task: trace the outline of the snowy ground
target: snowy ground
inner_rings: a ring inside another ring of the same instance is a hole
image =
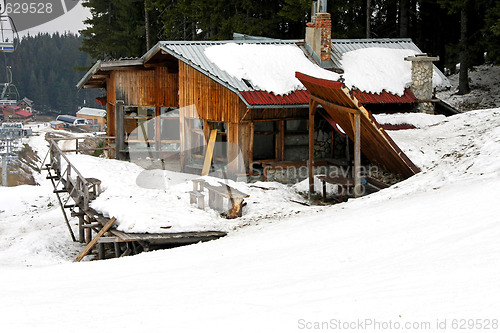
[[[500,300],[499,266],[500,252],[500,209],[498,205],[500,190],[500,109],[469,112],[449,118],[435,125],[391,133],[396,142],[423,172],[390,188],[360,199],[329,207],[317,208],[301,207],[301,212],[267,217],[260,224],[257,218],[246,227],[233,229],[228,236],[217,241],[112,260],[76,264],[70,263],[77,246],[71,243],[57,206],[46,182],[37,187],[1,189],[0,205],[0,236],[2,241],[0,251],[0,307],[2,331],[22,332],[36,330],[40,332],[136,331],[215,332],[389,331],[389,324],[404,332],[491,332],[498,331]],[[283,202],[268,202],[279,214]],[[479,329],[480,324],[490,329]]]
[[[465,95],[459,95],[455,93],[458,91],[458,73],[448,77],[453,87],[449,90],[437,93],[437,97],[445,101],[459,110],[464,111],[479,109],[497,108],[500,107],[500,66],[486,65],[482,65],[480,66],[476,66],[473,70],[469,71],[469,76],[471,92]]]

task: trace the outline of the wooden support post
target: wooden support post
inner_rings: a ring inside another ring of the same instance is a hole
[[[80,243],[84,243],[85,241],[84,226],[85,220],[84,222],[84,217],[82,214],[82,212],[80,208],[79,213],[80,213],[78,217],[79,221],[79,241]]]
[[[91,241],[92,239],[92,228],[84,228],[85,230],[85,240],[88,245]],[[87,215],[87,223],[91,224],[90,223],[89,217]]]
[[[104,245],[103,243],[99,243],[97,244],[98,248],[98,259],[100,260],[105,259],[105,250]]]
[[[124,151],[125,149],[125,141],[124,118],[124,102],[119,99],[116,103],[116,117],[115,115],[116,123],[116,137],[115,142],[117,159],[121,160],[125,160],[126,155]]]
[[[113,217],[106,223],[96,236],[85,248],[78,256],[74,261],[75,262],[80,262],[87,254],[97,243],[98,239],[106,233],[116,221],[116,217]]]
[[[120,243],[118,242],[114,242],[114,246],[115,256],[117,258],[119,258],[121,254]]]
[[[309,106],[309,152],[308,165],[309,187],[309,196],[311,196],[314,191],[314,171],[313,173],[314,165],[314,117],[318,104],[319,103],[310,99]]]
[[[355,185],[354,190],[356,199],[361,195],[361,156],[360,133],[360,114],[354,115],[355,127],[355,133],[354,164],[354,175]]]

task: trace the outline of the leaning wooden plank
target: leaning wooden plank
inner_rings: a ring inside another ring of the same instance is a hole
[[[107,222],[99,232],[85,248],[78,256],[74,261],[75,262],[80,262],[87,254],[97,243],[99,238],[105,234],[111,227],[115,222],[117,218],[113,217]]]
[[[213,155],[214,146],[217,135],[217,131],[216,129],[211,131],[210,137],[206,153],[203,167],[201,176],[206,176],[209,174],[210,166],[212,161]]]

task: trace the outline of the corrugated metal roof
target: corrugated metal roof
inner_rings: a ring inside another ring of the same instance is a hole
[[[309,101],[309,94],[307,90],[297,90],[287,95],[276,95],[273,93],[268,92],[259,90],[260,91],[244,91],[240,92],[241,96],[246,100],[248,104],[253,105],[308,105]]]
[[[309,103],[309,92],[305,90],[298,90],[283,96],[259,90],[260,91],[246,91],[240,92],[241,96],[251,105],[305,105]],[[353,94],[361,104],[391,104],[395,103],[404,104],[416,103],[416,98],[409,88],[407,88],[402,96],[391,94],[385,91],[379,94],[374,94],[356,90],[352,90]]]
[[[33,113],[30,112],[25,110],[15,111],[16,114],[26,118],[29,117],[33,116]]]
[[[419,53],[423,52],[413,42],[410,38],[381,38],[379,39],[332,39],[332,55],[331,59],[337,69],[342,69],[342,55],[348,52],[365,48],[375,48],[408,49],[413,50]],[[434,70],[436,71],[443,81],[443,87],[447,87],[451,86],[449,81],[443,73],[434,65]]]
[[[93,108],[83,107],[85,108],[82,108],[75,114],[80,115],[84,115],[102,117],[106,117],[106,110]]]
[[[369,93],[358,90],[353,90],[353,95],[357,98],[360,103],[365,104],[373,104],[394,103],[407,104],[416,103],[416,98],[410,89],[406,88],[402,96],[395,95],[387,92],[385,90],[378,94]]]
[[[234,77],[221,69],[209,60],[205,54],[205,49],[212,46],[226,44],[226,43],[247,44],[274,45],[295,45],[300,41],[296,40],[231,40],[227,41],[200,41],[190,42],[186,41],[176,42],[160,42],[160,48],[168,53],[194,67],[235,92],[250,91],[256,90],[244,82],[244,81]]]

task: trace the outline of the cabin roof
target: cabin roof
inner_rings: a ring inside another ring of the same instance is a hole
[[[124,59],[112,61],[98,61],[94,66],[80,81],[76,87],[99,88],[104,87],[106,80],[106,71],[144,66],[159,54],[167,54],[189,65],[235,93],[243,100],[248,107],[291,107],[306,106],[308,102],[308,94],[304,88],[293,91],[285,95],[280,95],[255,87],[247,80],[238,78],[223,70],[209,59],[205,51],[209,47],[226,44],[275,45],[287,45],[299,48],[310,62],[315,62],[305,45],[303,40],[284,40],[264,38],[247,39],[220,41],[162,41],[158,43],[143,56],[139,59]],[[342,73],[342,56],[348,52],[366,48],[381,48],[413,50],[421,54],[421,50],[409,39],[336,39],[332,40],[332,49],[331,58],[335,71]],[[385,92],[377,94],[357,91],[358,99],[364,103],[413,103],[417,100],[408,88],[401,96]],[[449,86],[449,81],[436,67],[435,70],[441,78],[444,86]]]
[[[33,116],[33,113],[30,112],[23,109],[20,110],[15,112],[17,115],[27,118]]]
[[[83,107],[85,108],[81,108],[76,114],[79,115],[83,115],[101,117],[106,117],[106,110],[93,108]]]

